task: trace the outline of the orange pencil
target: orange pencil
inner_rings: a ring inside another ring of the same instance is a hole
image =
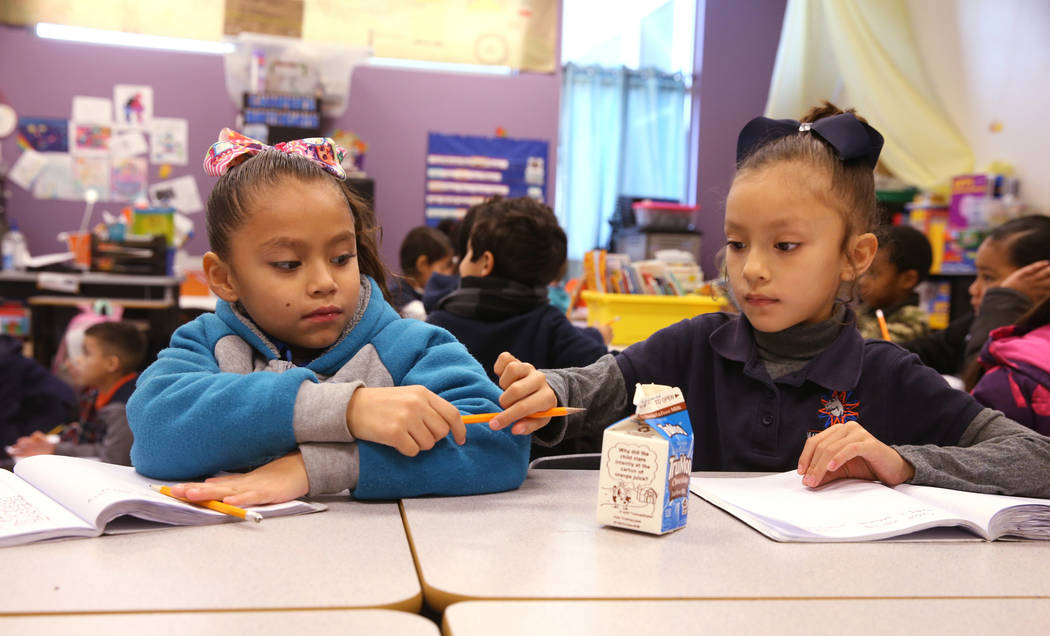
[[[587,409],[576,407],[556,407],[551,409],[531,414],[525,417],[530,418],[538,418],[562,416],[583,411]],[[488,422],[499,413],[479,413],[481,414],[463,415],[462,419],[465,424]]]
[[[263,517],[259,513],[252,511],[248,511],[238,507],[215,500],[199,501],[194,501],[173,495],[169,486],[160,486],[151,484],[150,488],[174,499],[213,510],[243,519],[253,521],[257,523],[261,522]]]
[[[891,341],[891,337],[888,328],[884,315],[881,309],[876,309],[876,317],[883,339],[887,341]]]

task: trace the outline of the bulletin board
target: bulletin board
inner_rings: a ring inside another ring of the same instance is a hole
[[[435,225],[445,218],[461,219],[469,207],[496,195],[508,198],[530,196],[547,203],[547,172],[548,142],[541,140],[515,139],[504,137],[483,137],[429,133],[425,172],[424,217],[427,225]]]

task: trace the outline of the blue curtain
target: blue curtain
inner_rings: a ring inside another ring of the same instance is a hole
[[[619,194],[684,200],[687,184],[686,165],[688,88],[680,74],[671,75],[653,70],[634,71],[624,68],[582,67],[569,63],[564,68],[559,134],[557,181],[555,210],[569,238],[568,258],[580,261],[584,252],[607,244],[609,239],[608,218],[614,210]]]

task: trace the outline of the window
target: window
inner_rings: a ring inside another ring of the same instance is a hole
[[[563,6],[562,64],[564,68],[559,133],[557,183],[555,209],[569,237],[569,259],[580,260],[584,251],[609,243],[609,219],[621,194],[683,201],[689,189],[688,165],[689,127],[696,2],[689,0],[566,0]]]

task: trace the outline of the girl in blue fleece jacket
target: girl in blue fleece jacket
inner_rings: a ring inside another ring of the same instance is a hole
[[[377,254],[373,213],[345,185],[339,148],[329,139],[298,140],[270,147],[225,128],[205,158],[205,171],[220,178],[209,197],[206,222],[211,249],[202,261],[211,290],[220,298],[216,310],[180,327],[155,363],[142,374],[126,409],[135,440],[131,459],[138,472],[164,480],[191,480],[221,471],[250,472],[176,486],[174,494],[195,500],[216,499],[241,506],[280,502],[307,495],[351,490],[356,498],[393,498],[430,494],[455,495],[516,489],[527,471],[530,437],[493,431],[483,424],[464,426],[460,414],[497,411],[500,392],[473,358],[448,332],[416,320],[401,319],[385,300],[384,268]]]

